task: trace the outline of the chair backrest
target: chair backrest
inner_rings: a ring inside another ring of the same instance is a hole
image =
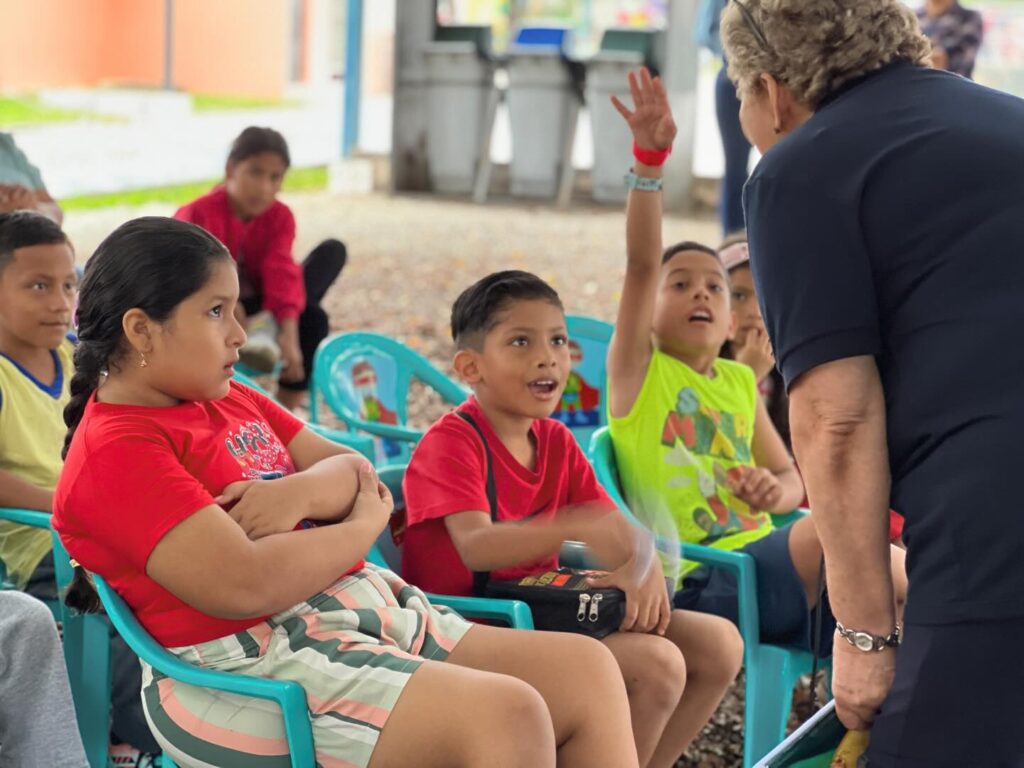
[[[405,517],[405,505],[402,481],[406,469],[406,465],[390,465],[380,469],[377,476],[391,491],[394,501],[394,509],[391,520],[393,524],[384,528],[376,541],[372,546],[367,556],[367,560],[377,566],[386,568],[397,574],[401,573],[401,549],[400,544],[396,543],[394,533],[404,525]]]
[[[608,349],[614,328],[610,323],[579,315],[566,315],[572,364],[572,370],[560,403],[552,416],[570,428],[580,445],[586,448],[595,430],[607,424],[607,359]]]
[[[468,391],[445,375],[419,353],[388,337],[372,333],[359,332],[338,334],[323,341],[316,354],[310,392],[311,421],[318,424],[320,396],[331,411],[351,429],[363,431],[377,437],[377,464],[407,464],[413,446],[422,436],[422,431],[407,427],[407,411],[410,386],[415,379],[436,391],[446,402],[457,406],[467,398]]]

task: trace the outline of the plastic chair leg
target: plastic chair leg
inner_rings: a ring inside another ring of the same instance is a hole
[[[108,762],[110,723],[111,679],[109,640],[109,628],[101,617],[93,615],[75,617],[71,622],[71,634],[65,636],[65,650],[80,733],[91,768],[107,768]]]
[[[745,730],[744,735],[744,768],[750,768],[761,758],[782,741],[791,709],[793,690],[804,665],[799,662],[801,655],[775,646],[761,645],[757,650],[757,657],[753,664],[748,665],[746,672]]]

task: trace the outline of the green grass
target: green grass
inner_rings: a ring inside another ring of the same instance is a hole
[[[67,211],[93,210],[113,206],[139,206],[151,203],[162,203],[171,206],[179,206],[201,196],[222,180],[218,178],[168,186],[145,188],[120,192],[85,195],[60,199],[61,206]],[[326,165],[317,167],[292,169],[288,173],[282,188],[284,192],[321,191],[327,188],[328,176]]]
[[[69,110],[41,105],[36,96],[26,96],[16,97],[0,96],[0,127],[7,127],[70,121],[94,117],[91,113],[83,111]]]
[[[298,102],[291,100],[273,99],[217,94],[192,94],[193,111],[198,112],[227,111],[268,108],[277,108],[293,106]]]

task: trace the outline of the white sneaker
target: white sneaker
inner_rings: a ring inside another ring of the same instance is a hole
[[[246,330],[247,334],[247,343],[239,349],[240,362],[247,367],[259,373],[266,374],[273,373],[280,361],[281,355],[280,349],[277,343],[278,327],[275,319],[269,311],[263,311],[254,315],[249,319]]]

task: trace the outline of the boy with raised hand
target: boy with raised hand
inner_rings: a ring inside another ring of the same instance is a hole
[[[426,434],[414,453],[405,477],[406,523],[402,568],[403,577],[429,591],[460,595],[473,594],[473,571],[489,571],[496,580],[517,579],[555,569],[563,540],[583,540],[611,573],[594,584],[618,587],[626,593],[626,616],[620,630],[601,640],[616,657],[626,684],[640,766],[672,766],[711,715],[741,664],[742,644],[734,627],[716,617],[671,610],[660,567],[651,542],[614,508],[568,428],[549,417],[559,403],[571,366],[564,311],[557,293],[539,278],[526,272],[506,271],[487,276],[462,293],[452,310],[452,333],[457,346],[454,367],[475,394],[454,412],[442,417]],[[492,521],[486,485],[489,454],[498,505],[496,520]]]
[[[805,496],[802,482],[758,392],[754,372],[744,364],[719,358],[720,349],[735,331],[728,274],[715,249],[689,241],[662,250],[662,166],[675,134],[670,107],[662,83],[642,69],[639,75],[629,74],[634,110],[612,99],[633,132],[636,163],[626,182],[631,188],[627,204],[627,267],[621,302],[608,360],[610,426],[621,482],[631,510],[646,524],[660,531],[674,527],[681,541],[746,552],[756,560],[762,640],[812,649],[815,645],[811,609],[819,603],[822,549],[810,517],[777,530],[770,516],[790,512]],[[684,562],[678,578],[674,606],[712,613],[737,621],[738,609],[735,580],[727,573]],[[821,601],[822,617],[818,646],[823,653],[830,653],[835,625],[826,597]],[[903,604],[907,590],[902,551],[892,550],[897,603]]]

